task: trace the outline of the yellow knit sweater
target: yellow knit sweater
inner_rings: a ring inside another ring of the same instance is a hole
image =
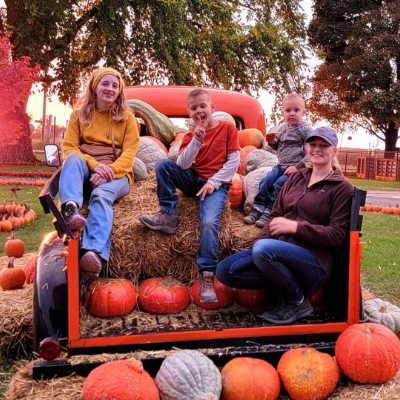
[[[84,143],[91,144],[112,146],[112,142],[110,132],[112,121],[112,116],[109,108],[101,110],[96,110],[94,121],[90,127],[84,125],[78,120],[76,111],[72,112],[63,141],[63,147],[64,157],[67,157],[69,153],[77,153],[84,159],[90,170],[94,169],[98,163],[93,157],[81,153],[79,149],[80,145]],[[114,139],[116,148],[122,149],[122,154],[115,162],[109,165],[113,170],[115,178],[120,178],[127,176],[131,185],[133,181],[133,173],[132,169],[134,161],[140,142],[137,124],[134,115],[129,111],[125,111],[123,115],[128,116],[126,121],[115,123],[113,125]]]

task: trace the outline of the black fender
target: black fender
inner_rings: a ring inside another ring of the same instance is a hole
[[[34,330],[33,335],[33,346],[35,351],[38,351],[39,344],[44,338],[51,337],[66,340],[68,335],[68,291],[66,261],[66,257],[68,249],[63,240],[59,238],[57,232],[55,231],[48,234],[39,247],[37,262],[35,270],[34,283],[34,296],[33,301],[34,317],[33,326]]]

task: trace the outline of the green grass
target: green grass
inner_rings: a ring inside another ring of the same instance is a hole
[[[45,165],[0,165],[0,171],[15,172],[39,171],[42,172],[55,172],[56,168],[51,168]]]
[[[362,240],[366,243],[363,247],[363,256],[361,272],[361,281],[363,286],[370,290],[381,298],[400,306],[400,234],[400,218],[399,216],[365,212],[362,229]]]
[[[371,180],[349,177],[348,179],[356,186],[361,189],[368,190],[388,190],[399,191],[400,189],[400,181],[388,182],[390,181],[383,181]]]
[[[50,231],[54,230],[54,227],[52,223],[53,218],[52,214],[45,214],[41,205],[38,197],[42,189],[41,187],[26,186],[21,185],[17,195],[19,200],[22,201],[27,200],[27,204],[36,212],[37,218],[29,224],[25,224],[15,229],[16,233],[16,237],[23,241],[25,246],[25,252],[28,253],[37,251],[40,243],[44,235]],[[15,186],[7,185],[2,185],[0,188],[0,204],[6,199],[11,198],[12,193],[10,189]],[[7,232],[0,232],[0,256],[4,256],[4,245],[11,233]]]

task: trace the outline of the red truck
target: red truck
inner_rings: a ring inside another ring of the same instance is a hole
[[[39,249],[34,284],[34,348],[48,360],[35,362],[34,378],[60,376],[75,372],[86,376],[99,362],[88,362],[71,365],[67,360],[52,359],[59,353],[59,344],[68,350],[69,355],[142,350],[149,353],[142,361],[146,370],[156,373],[165,355],[171,348],[198,349],[211,358],[218,366],[222,366],[233,357],[244,355],[264,358],[273,363],[282,352],[295,345],[304,344],[332,353],[337,337],[349,326],[362,320],[360,273],[362,251],[361,234],[362,217],[359,213],[360,206],[365,205],[366,191],[356,189],[353,195],[350,220],[350,227],[346,240],[336,253],[334,271],[328,283],[324,301],[315,307],[313,315],[289,325],[279,326],[266,322],[254,310],[237,311],[233,308],[218,312],[199,309],[183,323],[175,324],[177,317],[172,314],[160,318],[156,315],[148,315],[152,323],[141,322],[139,317],[134,319],[135,323],[126,324],[121,316],[121,328],[107,329],[100,335],[93,335],[80,329],[82,314],[78,255],[79,235],[68,228],[54,201],[57,194],[60,174],[59,168],[46,185],[40,195],[40,201],[46,213],[53,212],[56,230],[45,238]],[[216,111],[224,111],[234,116],[238,129],[256,128],[265,134],[266,130],[264,113],[261,106],[254,98],[240,93],[223,90],[208,89],[215,104]],[[142,100],[170,118],[188,118],[186,107],[186,95],[194,87],[148,86],[126,88],[127,98]]]

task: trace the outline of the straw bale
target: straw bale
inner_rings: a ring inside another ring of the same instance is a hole
[[[173,235],[151,230],[143,226],[137,218],[141,215],[156,213],[159,209],[154,172],[149,180],[137,183],[132,186],[130,193],[115,204],[109,270],[112,276],[129,279],[135,283],[138,283],[139,278],[167,276],[171,276],[185,283],[190,283],[197,279],[197,254],[199,243],[200,231],[198,199],[189,198],[177,192],[178,197],[177,214],[179,219],[177,232]],[[221,259],[232,253],[233,241],[233,232],[231,226],[231,210],[228,204],[224,209],[220,221],[219,244],[219,258]]]
[[[0,288],[0,361],[13,358],[18,358],[31,352],[33,344],[33,313],[32,309],[33,289],[33,285],[25,285],[22,289],[10,290],[5,291]]]
[[[33,362],[22,366],[13,377],[5,395],[5,400],[12,400],[23,399],[27,400],[48,399],[75,400],[82,399],[83,387],[85,378],[75,375],[43,381],[34,381],[32,378],[32,370]],[[330,400],[340,400],[344,399],[349,400],[374,399],[379,400],[400,400],[400,371],[392,380],[384,384],[376,385],[363,385],[350,382],[345,379],[341,380],[338,386],[332,394],[325,399]],[[124,359],[133,356],[138,359],[146,358],[146,355],[136,352],[135,353],[110,355],[106,354],[94,356],[74,356],[75,360],[69,360],[73,364],[85,361],[109,361],[115,359]],[[289,396],[285,395],[279,395],[278,400],[290,400]]]

